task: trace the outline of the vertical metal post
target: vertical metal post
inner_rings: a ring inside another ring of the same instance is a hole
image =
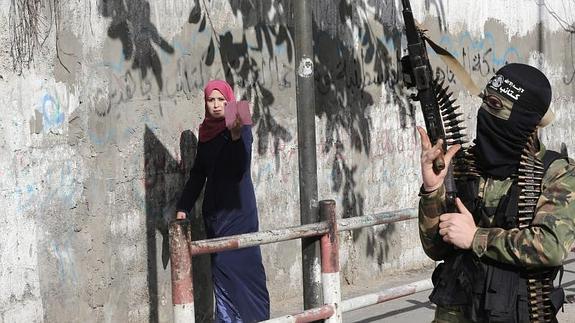
[[[311,0],[299,0],[294,3],[295,46],[296,68],[296,89],[297,111],[299,172],[300,207],[300,216],[302,225],[320,221],[317,206],[317,197],[318,193],[317,184],[316,141],[315,132],[315,95],[313,49],[312,13]],[[302,258],[304,309],[319,307],[323,303],[321,299],[321,280],[319,260],[319,244],[316,238],[302,239]]]
[[[174,323],[191,323],[195,322],[192,272],[192,259],[189,247],[188,240],[191,239],[191,228],[188,221],[184,220],[176,220],[171,223],[169,228],[171,272],[172,290],[172,301],[174,313]]]
[[[320,213],[323,220],[327,220],[329,224],[329,232],[321,237],[321,260],[322,278],[323,296],[325,304],[329,304],[333,306],[335,310],[334,314],[324,322],[328,323],[342,323],[341,294],[341,290],[339,268],[339,249],[336,214],[336,205],[334,200],[322,200],[320,203]]]
[[[538,67],[541,71],[543,68],[543,63],[544,45],[544,41],[543,12],[543,8],[544,4],[538,4],[538,18],[539,22],[537,26],[538,40],[538,48],[539,54],[538,63]]]

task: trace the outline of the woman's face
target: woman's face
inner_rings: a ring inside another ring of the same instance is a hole
[[[217,90],[213,90],[208,97],[206,102],[209,114],[215,118],[223,118],[224,116],[225,106],[227,101],[223,94]]]

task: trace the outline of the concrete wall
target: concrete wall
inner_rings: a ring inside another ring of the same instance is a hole
[[[237,97],[251,100],[255,118],[252,172],[263,230],[299,224],[296,110],[292,9],[291,1],[183,1],[111,0],[62,2],[54,0],[0,0],[0,124],[2,153],[0,157],[0,226],[0,322],[115,322],[170,321],[172,316],[166,226],[187,175],[197,146],[197,129],[203,117],[202,87],[211,78],[224,78],[233,83]],[[423,123],[417,107],[408,102],[399,78],[397,60],[405,46],[399,1],[354,1],[314,1],[316,56],[316,113],[319,198],[337,200],[339,217],[349,217],[415,207],[419,182],[419,149],[414,125]],[[417,18],[428,29],[431,36],[454,53],[481,86],[505,62],[524,62],[542,68],[554,86],[553,108],[558,118],[541,136],[555,150],[564,143],[570,152],[575,148],[571,131],[574,101],[574,29],[575,5],[567,0],[537,1],[411,1]],[[395,272],[431,264],[419,247],[415,221],[342,233],[341,264],[344,284],[357,284]],[[298,241],[262,247],[273,309],[280,312],[283,299],[301,296],[301,259]],[[465,111],[470,134],[479,100],[464,93],[449,69],[432,55],[437,76],[447,80]],[[210,306],[208,257],[195,259],[198,320],[209,318]],[[196,210],[194,236],[202,238],[201,210]]]

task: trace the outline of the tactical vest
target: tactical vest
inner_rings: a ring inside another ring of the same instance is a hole
[[[437,266],[432,276],[434,287],[429,299],[438,306],[448,307],[457,306],[462,310],[466,318],[474,322],[556,322],[555,315],[562,305],[564,297],[562,288],[553,286],[553,281],[558,272],[562,272],[562,267],[542,269],[538,271],[528,271],[521,267],[499,263],[486,258],[480,260],[471,250],[454,250],[452,255]],[[473,215],[477,225],[481,227],[498,227],[506,229],[529,226],[530,222],[521,222],[520,198],[520,176],[517,176],[507,193],[500,201],[496,208],[486,208],[479,196],[479,177],[457,182],[458,196]],[[544,156],[542,169],[544,173],[554,160],[562,157],[559,153],[547,150]],[[494,224],[491,224],[489,218],[494,218]]]

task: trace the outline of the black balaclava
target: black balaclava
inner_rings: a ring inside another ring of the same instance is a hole
[[[547,111],[551,101],[551,86],[544,74],[534,67],[523,64],[512,63],[504,66],[496,72],[495,76],[491,78],[482,94],[483,103],[478,113],[477,122],[477,133],[475,141],[475,150],[478,163],[483,173],[494,178],[501,179],[509,177],[517,170],[522,152],[525,147],[529,137],[534,131]]]

